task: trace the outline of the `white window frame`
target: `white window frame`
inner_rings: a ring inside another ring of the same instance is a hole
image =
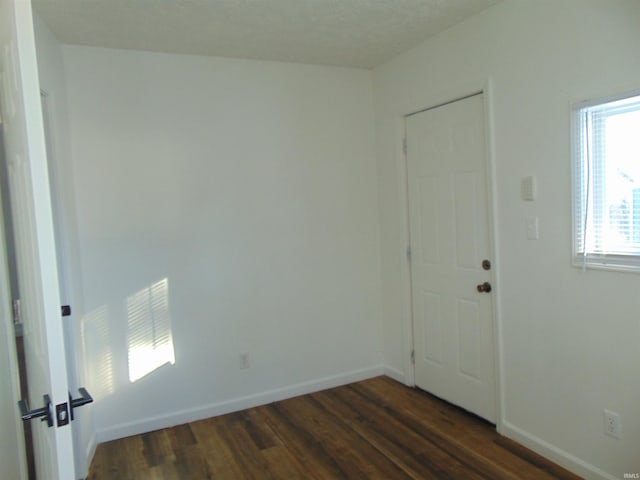
[[[640,272],[640,251],[629,254],[596,252],[583,248],[587,238],[585,231],[585,222],[593,221],[593,215],[586,210],[596,208],[598,203],[602,204],[602,197],[589,189],[594,190],[592,182],[587,182],[587,178],[597,174],[602,178],[603,161],[594,159],[596,155],[605,156],[601,151],[595,154],[592,150],[602,149],[601,145],[588,145],[591,150],[590,157],[587,161],[583,154],[586,149],[583,133],[585,118],[583,113],[587,109],[640,96],[640,90],[614,96],[606,97],[578,103],[572,106],[571,117],[572,151],[572,215],[573,265],[584,269],[588,268],[625,271]]]

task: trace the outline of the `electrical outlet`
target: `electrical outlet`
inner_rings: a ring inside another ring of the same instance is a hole
[[[622,435],[620,414],[604,409],[604,430],[606,434],[615,438],[620,439]]]
[[[250,359],[248,351],[240,354],[240,368],[242,369],[246,369],[250,367]]]

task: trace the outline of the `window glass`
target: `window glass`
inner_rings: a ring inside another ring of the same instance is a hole
[[[581,104],[575,108],[574,131],[576,146],[574,150],[575,162],[574,203],[574,258],[576,263],[586,266],[632,269],[640,269],[640,96],[630,96],[626,98],[609,101]]]

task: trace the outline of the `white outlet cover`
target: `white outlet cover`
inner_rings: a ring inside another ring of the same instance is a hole
[[[245,369],[250,368],[250,357],[248,352],[245,352],[240,354],[240,367],[241,369]]]
[[[620,416],[618,413],[610,411],[606,409],[604,411],[604,428],[605,434],[618,439],[622,439],[622,429]]]

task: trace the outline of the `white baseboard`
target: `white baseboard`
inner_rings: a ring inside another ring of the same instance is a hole
[[[404,373],[397,369],[389,366],[384,365],[384,375],[385,375],[401,383],[407,385],[406,378],[404,374]]]
[[[619,478],[614,476],[551,444],[505,421],[502,425],[502,434],[507,437],[515,441],[571,471],[583,477],[588,480],[619,480]]]
[[[87,465],[90,466],[96,451],[97,445],[96,434],[94,433],[91,437],[88,443],[86,450]]]
[[[86,456],[86,470],[88,471],[82,472],[76,472],[80,477],[82,479],[88,479],[89,471],[97,446],[96,436],[94,432],[91,437],[84,452]]]
[[[229,413],[315,392],[363,380],[385,374],[385,368],[381,365],[374,367],[352,371],[333,376],[326,377],[260,393],[237,398],[226,401],[208,404],[198,407],[174,412],[164,415],[146,418],[139,421],[115,425],[96,432],[94,443],[100,443],[156,430]]]

